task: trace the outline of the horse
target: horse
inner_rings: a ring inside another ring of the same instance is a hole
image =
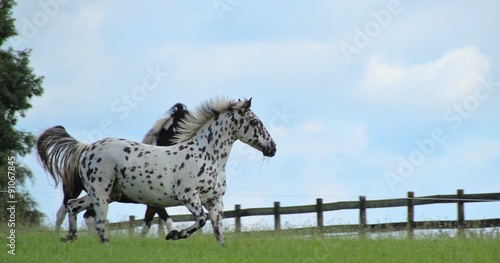
[[[186,106],[181,103],[176,103],[168,112],[168,116],[165,117],[158,120],[148,132],[142,141],[142,143],[160,146],[170,146],[175,144],[174,137],[178,132],[178,125],[189,113]],[[164,226],[165,224],[169,233],[173,228],[173,222],[164,207],[147,206],[144,218],[144,222],[140,236],[143,237],[148,233],[151,227],[155,214],[158,214]]]
[[[166,207],[183,205],[195,216],[195,223],[181,231],[173,230],[166,235],[167,240],[185,239],[204,226],[207,220],[203,207],[208,211],[216,239],[221,245],[225,244],[222,227],[223,207],[222,199],[226,190],[226,179],[225,168],[233,143],[239,140],[262,152],[265,157],[273,157],[276,152],[276,144],[263,124],[250,108],[252,99],[239,101],[216,97],[205,102],[179,124],[179,132],[175,137],[175,145],[163,147],[144,144],[118,138],[106,138],[90,144],[82,143],[70,136],[62,126],[56,126],[47,130],[40,135],[37,141],[37,154],[44,168],[53,178],[57,185],[60,180],[69,185],[80,176],[88,192],[87,196],[68,201],[69,217],[69,230],[65,241],[77,240],[76,216],[78,212],[93,206],[96,212],[96,231],[102,243],[109,243],[106,221],[109,202],[118,200],[123,196],[136,202],[152,206]]]
[[[168,115],[156,121],[152,128],[148,132],[145,136],[142,142],[148,144],[163,146],[168,146],[173,145],[173,137],[177,132],[178,125],[179,121],[183,119],[188,112],[185,105],[180,103],[177,103],[168,110]],[[55,228],[55,232],[59,232],[62,223],[68,211],[67,204],[69,200],[77,198],[83,190],[85,190],[82,180],[76,179],[73,185],[69,185],[63,184],[63,193],[64,195],[63,202],[57,213]],[[162,207],[147,206],[144,218],[144,223],[139,236],[143,237],[148,233],[155,215],[158,214],[164,225],[166,225],[168,231],[173,230],[173,222],[166,211],[166,209]],[[91,208],[84,213],[84,220],[91,231],[95,220],[95,210]],[[134,201],[123,198],[116,202],[129,203],[134,203]]]

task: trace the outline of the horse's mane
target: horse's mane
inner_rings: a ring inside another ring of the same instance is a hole
[[[176,135],[174,139],[175,143],[185,142],[193,137],[201,128],[205,124],[210,120],[230,110],[237,110],[243,108],[248,100],[232,100],[222,97],[215,97],[205,101],[193,112],[185,117],[179,124],[179,134]]]
[[[157,120],[151,129],[147,133],[142,141],[142,143],[154,145],[156,145],[159,135],[162,129],[167,123],[173,119],[172,114],[168,116],[164,117]]]

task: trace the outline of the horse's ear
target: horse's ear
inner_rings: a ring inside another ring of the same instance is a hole
[[[247,109],[250,109],[251,105],[252,97],[251,98],[246,101],[245,100],[245,105],[243,106]]]

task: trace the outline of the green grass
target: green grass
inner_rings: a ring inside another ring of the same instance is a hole
[[[81,234],[76,242],[66,244],[59,241],[62,234],[58,235],[46,230],[21,230],[16,230],[16,255],[12,256],[7,253],[6,240],[0,255],[0,262],[161,262],[350,262],[500,262],[500,238],[481,235],[470,235],[466,238],[458,238],[445,235],[430,235],[410,240],[402,237],[359,238],[351,237],[326,237],[314,236],[297,238],[289,235],[250,234],[226,234],[226,247],[220,246],[212,235],[197,234],[185,240],[167,241],[161,238],[146,238],[140,239],[123,235],[112,235],[109,246],[101,244],[96,236]],[[2,236],[6,236],[5,231],[1,231]]]

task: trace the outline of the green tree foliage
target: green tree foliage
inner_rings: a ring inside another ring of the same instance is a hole
[[[43,78],[35,75],[29,65],[29,58],[30,50],[22,50],[18,51],[11,48],[0,48],[0,113],[1,117],[0,122],[0,190],[5,191],[14,184],[8,175],[9,169],[15,177],[16,221],[36,225],[40,224],[44,216],[37,208],[36,203],[27,191],[22,189],[28,179],[33,179],[33,175],[30,169],[19,162],[19,158],[31,152],[35,141],[34,135],[29,132],[16,130],[16,124],[19,117],[25,117],[25,111],[32,107],[29,101],[33,96],[39,96],[44,92],[41,86]],[[0,0],[0,47],[4,45],[7,39],[16,35],[11,9],[16,3],[12,0]],[[8,193],[2,192],[0,196],[0,220],[8,220],[11,213],[7,210],[9,198]],[[15,158],[15,162],[8,162]]]

